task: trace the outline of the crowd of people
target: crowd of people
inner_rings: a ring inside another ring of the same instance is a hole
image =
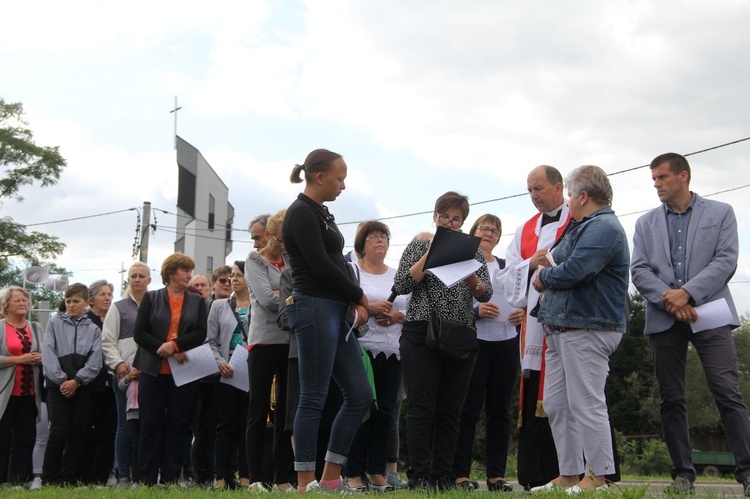
[[[690,190],[690,166],[684,157],[670,152],[654,159],[649,168],[661,205],[638,219],[632,254],[625,233],[612,208],[613,191],[606,173],[597,166],[576,167],[565,179],[553,166],[537,166],[528,174],[528,191],[537,213],[517,229],[504,259],[494,253],[502,233],[502,221],[492,213],[479,216],[468,232],[477,247],[470,270],[451,282],[427,265],[440,234],[460,232],[469,214],[469,198],[451,190],[437,197],[433,208],[433,231],[417,234],[404,250],[397,268],[387,266],[390,227],[377,219],[359,224],[351,253],[344,256],[345,241],[328,207],[344,190],[348,166],[340,154],[318,148],[292,170],[290,180],[305,187],[288,209],[254,218],[249,227],[255,247],[246,260],[219,267],[211,276],[193,275],[195,263],[189,255],[173,253],[161,264],[162,289],[148,291],[152,271],[141,261],[130,266],[124,299],[112,303],[114,287],[105,281],[68,286],[59,312],[43,330],[29,319],[30,295],[15,285],[2,291],[0,328],[0,483],[27,484],[31,488],[70,484],[172,486],[188,482],[216,489],[382,492],[405,487],[424,491],[476,490],[481,486],[471,477],[472,449],[483,405],[486,413],[486,489],[492,492],[513,492],[507,471],[514,387],[520,374],[517,482],[527,491],[604,490],[620,476],[605,392],[610,360],[627,328],[629,276],[647,302],[646,326],[661,396],[661,417],[672,464],[670,492],[691,493],[697,475],[691,460],[686,404],[685,367],[688,343],[697,350],[722,418],[736,463],[735,477],[750,496],[750,419],[739,389],[737,361],[731,330],[740,324],[727,284],[738,263],[737,223],[730,205],[704,199]],[[188,383],[178,381],[175,373],[191,360],[191,350],[206,345],[216,362],[216,373]],[[728,305],[724,321],[693,332],[703,305],[720,299]],[[407,481],[398,473],[401,401],[406,400]]]

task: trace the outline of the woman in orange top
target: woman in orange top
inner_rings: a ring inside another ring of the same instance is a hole
[[[201,345],[206,338],[207,322],[207,307],[204,299],[201,295],[187,291],[195,263],[191,258],[180,253],[173,253],[163,262],[161,270],[162,280],[166,287],[156,291],[150,291],[144,296],[139,308],[133,337],[139,346],[132,366],[140,370],[138,402],[140,409],[139,457],[137,479],[144,485],[155,485],[160,468],[162,483],[176,483],[179,477],[193,403],[197,393],[197,382],[176,386],[167,359],[173,356],[179,364],[186,360],[186,351]]]
[[[40,403],[39,380],[41,359],[38,326],[27,321],[26,317],[30,305],[28,292],[17,286],[11,286],[2,297],[0,309],[5,317],[0,320],[0,483],[24,484],[31,480],[32,468],[32,455],[36,433],[36,420]]]

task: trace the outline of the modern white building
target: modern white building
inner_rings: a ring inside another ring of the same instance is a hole
[[[197,264],[194,273],[202,273],[210,277],[214,269],[224,264],[227,257],[232,250],[231,232],[234,215],[234,208],[228,201],[228,188],[201,154],[199,150],[177,135],[176,140],[176,151],[178,168],[177,231],[174,251],[183,253],[193,258]]]

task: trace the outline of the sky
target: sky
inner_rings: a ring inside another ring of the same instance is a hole
[[[234,227],[243,230],[254,216],[288,207],[302,187],[289,183],[291,168],[314,149],[323,147],[343,154],[349,168],[345,192],[329,206],[351,247],[357,221],[385,217],[393,235],[387,263],[394,267],[404,246],[416,232],[434,229],[430,213],[438,196],[451,189],[468,195],[472,205],[466,228],[482,213],[494,213],[503,220],[503,236],[495,253],[502,257],[516,228],[535,212],[526,192],[526,174],[539,163],[556,166],[564,175],[582,164],[595,164],[613,174],[614,208],[630,237],[639,214],[659,204],[647,165],[659,153],[671,151],[686,154],[748,137],[750,62],[745,52],[750,43],[750,4],[742,1],[595,1],[564,2],[481,0],[467,2],[370,0],[174,2],[16,1],[3,6],[5,22],[0,37],[0,98],[22,104],[38,145],[58,145],[68,164],[57,186],[22,188],[23,204],[3,198],[0,213],[60,238],[68,247],[56,262],[74,273],[70,280],[88,283],[103,277],[117,284],[132,260],[139,208],[148,200],[156,210],[148,264],[155,270],[174,249],[177,175],[174,145],[174,100],[178,97],[177,133],[199,150],[229,188],[229,198],[235,209]],[[730,284],[740,314],[750,311],[750,140],[688,157],[693,170],[691,189],[734,206],[740,237],[739,267]],[[237,229],[229,261],[245,258],[252,247],[249,234]],[[112,212],[118,213],[65,222],[57,221]]]

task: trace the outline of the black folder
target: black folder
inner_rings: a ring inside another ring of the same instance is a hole
[[[473,259],[475,258],[477,250],[481,241],[480,237],[474,236],[438,226],[434,237],[432,241],[428,255],[423,268],[423,271],[441,266]]]

